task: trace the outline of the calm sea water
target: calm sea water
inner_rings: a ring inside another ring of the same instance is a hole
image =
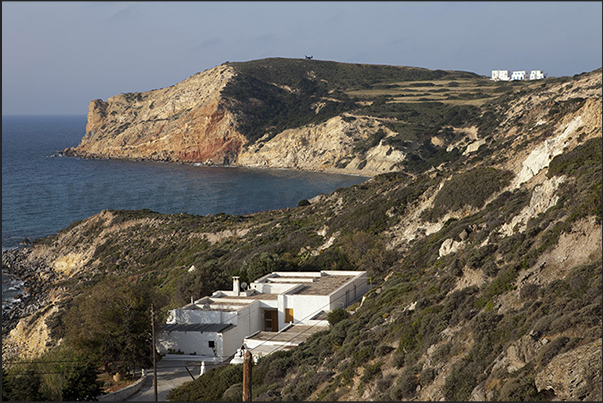
[[[139,209],[146,208],[163,213],[187,213],[201,215],[223,213],[240,215],[266,210],[297,206],[298,200],[311,198],[321,193],[329,193],[339,187],[345,187],[365,181],[367,177],[282,170],[217,167],[202,167],[184,164],[106,160],[90,160],[57,156],[57,151],[77,144],[85,132],[86,116],[2,116],[2,250],[17,247],[25,236],[31,240],[54,234],[74,221],[94,215],[104,209]],[[7,286],[3,278],[3,296]]]

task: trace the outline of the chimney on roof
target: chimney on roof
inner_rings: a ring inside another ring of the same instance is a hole
[[[240,285],[239,278],[238,276],[234,276],[232,277],[233,281],[233,295],[235,296],[239,296],[240,294]]]

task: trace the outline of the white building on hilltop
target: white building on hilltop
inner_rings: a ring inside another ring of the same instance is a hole
[[[530,80],[538,80],[546,78],[547,75],[540,70],[532,70],[528,76],[527,71],[513,71],[510,77],[509,74],[509,70],[492,70],[491,80],[496,81],[503,81]]]
[[[491,79],[495,81],[509,81],[510,79],[509,74],[509,70],[492,70],[492,75]]]
[[[511,80],[526,80],[528,79],[528,75],[526,71],[513,71],[512,75],[511,76]]]
[[[537,80],[546,78],[546,74],[539,70],[532,70],[530,73],[529,79],[532,80]]]
[[[313,333],[327,326],[326,314],[333,309],[346,307],[358,300],[368,291],[366,271],[323,271],[319,272],[273,272],[253,282],[247,287],[241,288],[238,277],[233,277],[233,291],[216,291],[210,296],[199,299],[181,308],[169,311],[166,324],[162,325],[156,341],[157,351],[162,354],[173,352],[209,357],[221,361],[230,357],[245,343],[251,349],[269,344],[273,350],[297,345]]]

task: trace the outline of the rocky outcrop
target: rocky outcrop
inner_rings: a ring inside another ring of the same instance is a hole
[[[543,169],[547,167],[552,159],[557,155],[561,154],[568,141],[568,137],[578,129],[583,124],[581,116],[577,116],[568,124],[563,132],[550,140],[546,140],[540,145],[532,151],[522,164],[522,169],[514,180],[513,187],[516,188],[536,175]]]
[[[456,253],[458,250],[463,248],[464,247],[464,243],[462,241],[460,242],[457,241],[449,238],[444,241],[441,245],[439,251],[439,256],[442,257],[452,253]]]
[[[46,344],[49,339],[49,330],[45,323],[46,318],[56,312],[57,308],[52,305],[54,284],[58,279],[57,273],[42,260],[35,257],[31,247],[2,251],[2,271],[23,281],[22,293],[17,302],[12,305],[10,309],[2,310],[2,331],[3,339],[2,350],[3,364],[14,358],[26,356],[35,356],[46,349]]]
[[[251,89],[245,87],[245,74],[228,62],[212,69],[206,70],[170,87],[145,92],[120,94],[104,100],[98,99],[90,101],[85,135],[77,146],[62,150],[62,155],[90,158],[142,160],[193,163],[208,165],[229,165],[293,169],[352,174],[371,176],[398,170],[406,157],[406,153],[382,141],[365,145],[377,131],[382,130],[386,137],[396,135],[377,118],[342,114],[320,123],[301,124],[297,127],[274,133],[259,124],[257,130],[266,130],[266,134],[257,141],[255,135],[245,134],[251,117],[272,112],[257,111],[250,106],[263,103]],[[284,88],[296,95],[300,89],[291,89],[286,85],[264,82],[263,86]],[[318,114],[328,98],[320,98],[313,111]],[[241,96],[242,100],[234,100],[232,95],[223,95],[225,87]],[[267,100],[276,103],[274,108],[279,110],[278,100]],[[334,104],[341,101],[329,98]]]
[[[504,368],[509,374],[522,368],[536,357],[543,345],[547,344],[549,340],[545,338],[539,339],[539,334],[534,331],[528,335],[526,335],[516,341],[511,343],[505,352],[501,353],[495,362],[491,372],[495,372],[498,368]]]
[[[595,401],[601,401],[602,397],[602,374],[601,370],[602,366],[602,339],[596,341],[559,355],[553,358],[543,371],[537,374],[535,380],[535,385],[539,392],[543,390],[553,390],[556,396],[560,400],[567,400],[574,401],[578,400]]]
[[[86,134],[77,147],[66,149],[63,154],[90,158],[106,158],[141,159],[227,165],[234,162],[245,139],[236,129],[236,117],[225,107],[220,95],[221,90],[235,73],[231,67],[219,66],[213,69],[199,73],[171,87],[146,92],[122,94],[111,97],[106,101],[98,99],[91,102],[89,106]]]
[[[337,116],[321,124],[304,126],[299,128],[286,130],[266,142],[260,141],[244,149],[239,156],[237,164],[250,167],[266,167],[334,172],[364,175],[372,175],[397,170],[398,164],[404,160],[405,154],[381,142],[362,155],[354,155],[354,142],[365,140],[380,129],[392,134],[378,119],[366,117],[352,117],[351,120]]]
[[[528,220],[547,210],[552,207],[557,203],[558,199],[556,192],[560,184],[565,181],[565,176],[557,176],[544,180],[542,184],[534,186],[529,206],[524,207],[520,213],[512,218],[510,222],[504,224],[501,229],[501,233],[507,236],[512,235],[515,229],[521,232],[525,230]]]
[[[551,137],[539,142],[536,146],[522,152],[517,153],[518,157],[505,164],[505,168],[514,171],[516,175],[509,188],[514,190],[529,181],[547,168],[554,157],[566,151],[591,138],[601,136],[602,124],[602,118],[601,114],[602,102],[600,95],[586,100],[580,109],[563,117],[555,127]],[[523,141],[532,136],[536,136],[543,133],[539,127],[545,124],[547,120],[539,120],[535,125],[528,129],[526,133],[519,135],[515,126],[507,134],[517,135],[516,142]],[[506,115],[518,117],[515,113],[510,112]]]

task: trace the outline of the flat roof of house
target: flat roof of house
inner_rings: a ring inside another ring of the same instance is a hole
[[[326,328],[321,326],[307,325],[293,325],[283,331],[279,332],[272,332],[262,331],[251,337],[245,339],[276,342],[284,343],[299,344],[309,338],[314,332],[325,330]]]
[[[251,295],[246,295],[242,292],[240,296],[232,296],[228,295],[205,297],[192,304],[189,304],[182,308],[188,310],[225,310],[230,311],[237,310],[246,306],[247,306],[257,300],[276,300],[279,296],[276,294],[262,294],[257,292]],[[208,309],[203,307],[208,304]],[[202,302],[207,299],[210,302]]]
[[[229,324],[162,324],[160,329],[167,331],[184,331],[207,332],[221,332],[233,325]]]
[[[336,274],[321,272],[275,272],[260,279],[261,283],[294,285],[299,283],[301,287],[291,292],[285,292],[285,294],[294,295],[316,295],[327,296],[341,287],[358,275],[365,272],[347,272],[340,274]],[[195,303],[187,305],[181,309],[192,310],[227,311],[233,312],[237,311],[254,302],[260,300],[277,300],[279,293],[261,293],[257,291],[249,295],[242,291],[239,296],[227,295],[215,295],[197,300]],[[204,307],[205,304],[209,304],[209,306]],[[202,300],[206,301],[204,304]]]
[[[308,277],[302,277],[296,278],[293,276],[284,277],[287,283],[295,282],[295,280],[299,280],[299,284],[303,284],[303,287],[299,290],[293,293],[299,295],[329,295],[334,291],[341,287],[355,277],[351,275],[333,275],[323,274],[322,276],[312,277],[310,282]],[[279,277],[270,277],[270,282],[275,283],[279,282]]]
[[[282,350],[286,350],[291,349],[297,347],[297,345],[272,344],[271,344],[263,344],[248,350],[254,355],[254,359],[269,355],[277,351]]]

